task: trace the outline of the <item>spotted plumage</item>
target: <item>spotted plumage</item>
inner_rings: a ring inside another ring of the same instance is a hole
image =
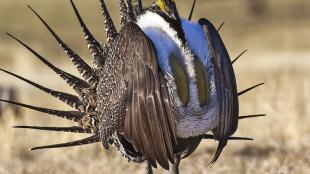
[[[211,163],[216,161],[229,140],[251,140],[247,138],[231,137],[237,129],[239,119],[251,118],[265,115],[252,115],[239,117],[239,110],[238,97],[261,84],[238,93],[234,71],[224,44],[216,29],[210,21],[201,18],[198,22],[191,21],[196,1],[194,1],[188,20],[180,17],[175,2],[171,0],[157,0],[151,7],[143,8],[141,0],[135,2],[119,0],[120,12],[120,31],[116,30],[104,0],[99,0],[107,34],[107,44],[100,44],[89,31],[72,0],[69,0],[80,24],[94,63],[93,67],[86,64],[81,57],[68,47],[36,11],[29,7],[53,36],[71,60],[81,75],[83,79],[72,75],[58,68],[51,63],[26,44],[10,34],[7,34],[31,52],[41,61],[55,72],[73,88],[78,95],[70,94],[49,89],[38,84],[6,70],[0,70],[22,80],[39,89],[57,98],[74,109],[73,111],[62,111],[28,105],[12,101],[0,100],[9,103],[74,121],[78,125],[71,127],[16,126],[15,128],[24,128],[51,131],[56,131],[92,134],[88,138],[67,143],[37,147],[32,150],[75,146],[99,142],[108,150],[110,145],[115,146],[122,155],[130,161],[137,162],[148,161],[148,172],[159,165],[165,169],[178,173],[178,166],[181,159],[190,156],[195,150],[203,139],[213,139],[219,141],[216,153]]]

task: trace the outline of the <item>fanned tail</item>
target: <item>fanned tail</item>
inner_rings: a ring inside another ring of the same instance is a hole
[[[103,65],[105,61],[107,55],[106,55],[105,51],[100,44],[94,37],[89,30],[85,24],[74,3],[73,0],[70,0],[72,6],[76,16],[79,22],[81,27],[84,34],[84,37],[87,42],[87,45],[94,60],[96,65]],[[89,83],[93,86],[94,83],[96,85],[98,81],[98,77],[93,77]]]
[[[63,49],[75,66],[81,75],[86,81],[92,85],[92,84],[98,82],[97,77],[95,77],[95,74],[90,66],[78,55],[68,47],[68,45],[64,43],[62,39],[58,36],[46,22],[32,7],[28,5],[28,7],[39,19],[46,27],[53,36],[58,43]]]
[[[104,21],[105,25],[106,35],[107,33],[107,39],[108,43],[112,43],[110,42],[115,39],[118,34],[111,17],[108,11],[105,3],[104,0],[99,0],[101,8],[102,8],[102,14],[105,19]]]
[[[82,112],[76,111],[64,111],[56,110],[45,108],[29,105],[12,101],[6,100],[4,100],[0,99],[1,102],[5,102],[8,103],[22,107],[37,111],[43,113],[50,114],[48,115],[53,115],[58,117],[67,119],[72,121],[77,122],[81,120],[84,114]]]
[[[32,53],[45,64],[57,74],[70,86],[79,94],[83,94],[83,90],[88,88],[90,87],[88,83],[82,80],[81,79],[61,70],[60,69],[56,67],[48,61],[35,51],[23,42],[17,38],[12,35],[8,33],[6,34],[18,42],[22,45]]]
[[[75,109],[80,110],[84,110],[83,104],[79,99],[78,97],[67,93],[56,91],[50,89],[33,82],[18,75],[2,69],[0,69],[0,71],[2,71],[15,77],[25,82],[26,82],[31,85],[55,97],[63,102],[68,105]]]

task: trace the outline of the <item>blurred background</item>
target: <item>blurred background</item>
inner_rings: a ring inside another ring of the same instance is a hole
[[[229,143],[218,162],[211,169],[208,165],[215,151],[216,143],[212,141],[204,141],[192,156],[182,161],[181,166],[182,173],[234,173],[238,174],[267,173],[279,174],[296,173],[310,173],[310,30],[310,0],[197,0],[197,6],[193,17],[196,21],[202,17],[210,19],[217,27],[224,21],[226,22],[220,32],[232,59],[246,49],[250,50],[234,64],[239,91],[264,81],[266,85],[240,97],[240,115],[267,113],[267,117],[240,121],[239,129],[235,136],[249,136],[256,140],[249,142],[234,141]],[[10,127],[16,125],[35,125],[66,126],[72,123],[43,114],[23,109],[19,111],[1,104],[0,108],[4,107],[0,121],[0,173],[28,174],[37,173],[55,173],[64,174],[87,173],[91,174],[126,173],[143,173],[145,165],[130,164],[114,150],[105,153],[101,144],[70,148],[38,151],[33,152],[27,150],[34,146],[64,142],[81,138],[84,136],[61,133],[52,133],[27,130],[16,130]],[[80,28],[69,2],[64,0],[43,1],[39,0],[24,0],[20,1],[0,0],[0,67],[9,70],[53,89],[69,92],[73,92],[64,82],[31,54],[17,43],[5,35],[5,31],[11,33],[27,43],[53,63],[64,70],[77,74],[67,57],[44,27],[25,5],[30,4],[70,46],[91,64],[91,60]],[[61,102],[10,76],[0,72],[0,85],[6,95],[21,102],[46,107],[60,109],[68,109]],[[103,22],[97,0],[80,0],[75,2],[84,20],[97,39],[105,41]],[[192,0],[176,0],[181,15],[187,18],[191,6]],[[118,1],[106,0],[114,21],[118,25]],[[160,168],[154,173],[164,173]],[[145,6],[152,3],[147,0]],[[14,90],[13,94],[9,93],[10,89]]]

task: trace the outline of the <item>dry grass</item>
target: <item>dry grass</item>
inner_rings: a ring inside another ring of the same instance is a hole
[[[305,174],[310,173],[310,110],[309,106],[310,98],[310,43],[309,22],[304,22],[309,19],[309,13],[299,8],[310,4],[307,0],[289,1],[270,1],[266,14],[259,19],[251,16],[244,4],[245,0],[221,1],[202,2],[195,16],[202,16],[209,17],[219,25],[223,19],[228,22],[221,32],[232,55],[236,55],[244,48],[250,48],[249,52],[234,65],[240,91],[256,83],[266,82],[266,85],[250,93],[240,97],[240,104],[241,114],[266,113],[268,117],[241,121],[237,135],[254,137],[255,141],[251,142],[229,142],[220,159],[212,168],[207,167],[217,145],[212,141],[205,141],[191,157],[182,161],[181,168],[182,173],[233,173],[240,174],[265,173],[278,174],[282,173]],[[0,124],[0,149],[2,153],[0,157],[0,173],[28,174],[39,173],[57,173],[61,174],[78,173],[100,174],[105,173],[144,173],[144,165],[130,164],[115,151],[105,152],[100,144],[64,149],[46,150],[33,152],[26,149],[34,146],[60,142],[64,142],[83,137],[83,135],[74,135],[62,133],[50,133],[27,130],[15,130],[10,127],[17,124],[49,125],[70,125],[70,122],[59,119],[52,119],[46,115],[24,110],[25,118],[17,119],[8,111]],[[45,55],[49,55],[50,59],[64,69],[73,71],[73,67],[69,63],[50,36],[46,37],[46,32],[43,28],[29,13],[23,3],[16,1],[0,0],[0,32],[10,31],[20,36]],[[1,67],[11,70],[55,89],[72,91],[58,77],[48,70],[30,54],[15,43],[5,37],[1,37],[0,44],[0,57]],[[80,31],[68,3],[61,0],[50,2],[29,1],[49,22],[70,44],[76,50],[80,50],[84,57],[88,57],[88,53],[83,43]],[[64,107],[60,102],[11,77],[1,74],[0,79],[1,85],[12,85],[17,86],[21,94],[21,101],[41,106],[46,106],[59,109]],[[101,26],[101,19],[97,12],[96,1],[79,1],[78,4],[89,25],[99,38],[104,38]],[[188,8],[181,0],[182,14],[187,14]],[[53,16],[61,12],[66,17]],[[160,169],[155,173],[164,173]],[[115,8],[115,3],[108,6]]]

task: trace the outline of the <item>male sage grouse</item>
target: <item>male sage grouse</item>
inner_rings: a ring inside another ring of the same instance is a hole
[[[104,1],[99,0],[105,20],[105,28],[107,35],[107,43],[102,45],[93,36],[85,25],[74,3],[70,0],[74,11],[83,31],[89,49],[94,62],[94,68],[87,65],[79,55],[69,48],[36,11],[29,7],[50,32],[63,49],[84,79],[79,78],[59,69],[23,42],[12,35],[8,35],[24,46],[72,87],[77,92],[78,96],[49,89],[11,72],[2,69],[0,70],[14,76],[57,98],[74,109],[74,111],[63,111],[38,107],[10,101],[2,100],[1,101],[10,103],[77,122],[77,126],[69,127],[52,127],[16,126],[16,128],[26,128],[42,130],[81,133],[88,133],[92,136],[81,140],[60,144],[37,147],[32,150],[75,146],[101,142],[106,150],[113,144],[127,160],[140,163],[146,162],[148,166],[148,173],[152,173],[152,168],[161,167],[177,174],[180,160],[192,154],[203,139],[213,139],[219,142],[216,152],[210,163],[214,163],[219,157],[228,140],[250,140],[249,138],[231,137],[237,129],[239,119],[255,117],[264,115],[254,115],[239,117],[238,96],[262,84],[260,84],[238,93],[234,72],[228,53],[216,28],[206,19],[201,19],[197,22],[192,22],[191,18],[195,4],[195,0],[188,20],[180,17],[174,0],[156,0],[151,7],[143,8],[141,0],[135,2],[119,0],[121,22],[120,31],[116,30]]]

